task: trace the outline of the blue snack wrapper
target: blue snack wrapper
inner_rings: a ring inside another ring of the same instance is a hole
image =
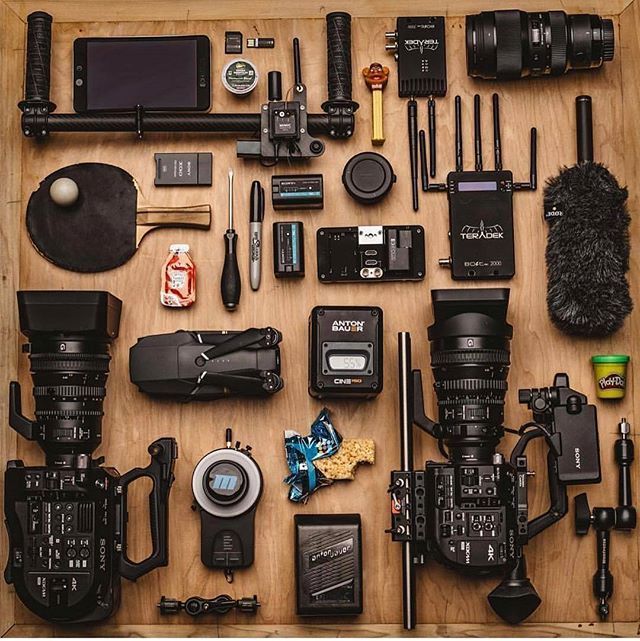
[[[314,466],[313,461],[334,455],[339,449],[342,441],[342,437],[332,424],[328,408],[323,408],[312,425],[309,436],[303,436],[292,430],[285,431],[285,437],[284,441],[287,463],[291,472],[283,481],[290,485],[289,499],[295,502],[306,502],[311,494],[321,487],[333,483],[323,473]]]

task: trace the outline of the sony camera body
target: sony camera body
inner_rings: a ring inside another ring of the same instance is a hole
[[[518,623],[531,614],[542,601],[526,576],[523,548],[529,540],[568,513],[567,485],[600,482],[600,463],[596,411],[584,395],[570,388],[567,374],[556,374],[552,388],[520,390],[519,400],[533,412],[533,420],[516,431],[504,428],[503,411],[509,365],[509,343],[513,330],[506,322],[509,289],[490,290],[433,290],[435,324],[429,328],[434,386],[438,398],[439,422],[432,421],[424,415],[421,372],[410,368],[410,336],[400,333],[400,379],[403,469],[391,473],[392,538],[405,544],[407,561],[405,575],[405,626],[411,629],[415,623],[415,580],[411,577],[414,567],[433,559],[453,569],[471,575],[502,574],[506,579],[489,595],[489,603],[499,616],[511,623]],[[549,511],[531,519],[528,502],[528,480],[531,475],[525,451],[529,441],[542,437],[548,446],[547,469],[550,497]],[[423,469],[413,470],[412,424],[418,425],[437,440],[446,462],[427,461]],[[508,460],[496,449],[506,431],[515,432],[520,437]]]
[[[19,383],[10,383],[10,425],[28,440],[36,440],[47,456],[45,466],[25,466],[21,460],[9,461],[5,472],[4,507],[9,544],[5,580],[14,586],[19,599],[37,615],[51,622],[95,622],[109,617],[119,606],[121,578],[134,580],[168,561],[168,500],[177,448],[174,438],[160,438],[149,446],[150,465],[120,475],[113,467],[102,467],[103,458],[93,459],[92,454],[101,442],[102,407],[110,360],[109,345],[118,332],[121,301],[106,292],[28,291],[18,293],[21,330],[28,338],[36,418],[30,419],[22,415]],[[153,546],[152,553],[144,561],[132,562],[127,555],[127,491],[129,484],[144,475],[154,482],[150,498],[150,528]]]

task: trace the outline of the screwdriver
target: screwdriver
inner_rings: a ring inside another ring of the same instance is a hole
[[[233,224],[233,171],[230,167],[228,175],[228,209],[229,215],[228,228],[224,234],[225,255],[221,281],[221,290],[222,300],[228,311],[234,311],[239,303],[241,288],[240,276],[236,252],[237,236]]]

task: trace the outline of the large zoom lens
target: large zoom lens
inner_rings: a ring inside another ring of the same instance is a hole
[[[434,324],[428,328],[428,337],[431,342],[431,363],[439,412],[439,423],[452,460],[460,462],[489,462],[503,433],[504,405],[510,361],[510,341],[513,331],[506,318],[510,289],[482,289],[477,290],[432,290]]]
[[[104,401],[110,360],[109,345],[118,332],[121,301],[106,292],[42,291],[20,291],[18,297],[21,330],[29,340],[28,347],[35,405],[35,420],[38,426],[37,439],[47,456],[47,465],[76,465],[78,455],[90,456],[100,443]]]
[[[467,74],[473,77],[502,80],[522,78],[526,76],[561,75],[572,69],[586,69],[599,67],[605,62],[613,60],[615,40],[612,20],[591,14],[576,14],[568,15],[562,11],[531,13],[515,10],[498,10],[469,15],[466,19]]]

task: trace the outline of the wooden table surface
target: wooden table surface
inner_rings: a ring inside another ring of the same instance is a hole
[[[22,163],[22,210],[41,179],[61,166],[90,160],[120,165],[137,179],[144,203],[162,205],[212,203],[213,222],[211,231],[161,230],[147,236],[131,262],[114,271],[93,275],[74,274],[51,265],[34,250],[23,226],[20,249],[20,288],[105,289],[124,300],[119,339],[114,344],[100,454],[121,471],[147,463],[146,445],[159,436],[176,436],[180,450],[171,502],[170,565],[131,583],[123,581],[122,607],[104,631],[144,630],[144,626],[169,625],[184,633],[234,633],[224,625],[238,623],[243,633],[278,633],[282,626],[328,623],[334,631],[349,623],[399,634],[401,618],[401,550],[384,531],[389,525],[387,488],[390,471],[399,465],[396,337],[399,330],[412,333],[414,365],[424,369],[426,409],[435,415],[425,327],[432,323],[430,288],[510,286],[509,319],[514,328],[506,423],[516,427],[530,416],[517,402],[517,388],[551,385],[556,371],[568,372],[573,387],[596,399],[589,357],[596,353],[627,353],[638,359],[637,313],[616,336],[603,340],[570,339],[553,328],[546,315],[544,250],[547,234],[541,213],[542,191],[514,195],[517,277],[505,283],[456,284],[436,260],[449,254],[446,194],[421,194],[419,213],[411,211],[406,103],[397,97],[395,63],[384,52],[384,32],[394,28],[393,19],[358,19],[353,22],[353,98],[359,102],[356,134],[347,142],[328,141],[324,156],[307,164],[266,169],[255,162],[235,158],[235,136],[150,133],[142,142],[127,134],[55,134],[42,144],[24,140]],[[596,154],[621,180],[635,187],[633,176],[625,176],[621,55],[599,72],[570,75],[555,79],[499,84],[468,79],[464,65],[464,20],[447,19],[449,96],[438,100],[438,181],[453,167],[453,96],[462,95],[466,168],[472,167],[472,94],[482,95],[485,166],[492,166],[490,94],[500,93],[504,165],[521,181],[528,176],[529,127],[538,127],[540,184],[562,165],[575,163],[574,98],[584,92],[593,96]],[[355,481],[337,483],[316,493],[305,507],[287,500],[283,431],[290,428],[305,433],[323,405],[307,394],[307,318],[313,305],[380,305],[385,311],[385,391],[374,401],[327,401],[337,429],[347,438],[372,437],[378,446],[375,466],[360,469]],[[266,72],[280,68],[285,89],[292,85],[291,38],[299,36],[310,111],[317,112],[326,95],[325,28],[324,19],[198,22],[63,23],[54,25],[52,95],[60,112],[71,111],[71,43],[79,36],[207,34],[212,40],[213,112],[256,112],[266,96]],[[128,381],[128,350],[139,336],[185,329],[241,329],[269,324],[281,330],[284,390],[272,399],[228,400],[188,405],[150,400]],[[191,510],[191,472],[203,454],[223,445],[226,426],[232,426],[235,438],[250,444],[265,477],[265,491],[257,513],[256,561],[252,568],[238,572],[231,587],[221,574],[202,567],[199,556],[199,518]],[[293,514],[359,512],[363,519],[365,612],[358,618],[306,622],[295,615]],[[315,230],[323,225],[422,224],[426,229],[427,275],[424,282],[362,285],[322,285],[315,276]],[[590,579],[595,569],[595,536],[575,537],[572,511],[564,520],[538,537],[526,550],[530,576],[544,602],[529,621],[535,626],[515,629],[499,624],[494,630],[515,635],[555,621],[547,633],[583,633],[573,622],[588,624],[597,620]],[[418,572],[419,621],[425,634],[488,632],[483,623],[500,624],[485,598],[497,581],[463,578],[433,563]],[[248,281],[248,205],[251,180],[260,179],[268,194],[271,173],[323,172],[325,181],[324,210],[274,213],[267,198],[262,287],[254,294]],[[362,207],[348,197],[340,181],[346,159],[363,150],[381,151],[391,162],[399,179],[388,198],[376,206]],[[161,594],[182,599],[194,594],[211,597],[222,591],[238,597],[257,593],[263,606],[255,618],[233,614],[192,629],[188,617],[160,617],[155,606]],[[222,66],[232,57],[223,55],[225,29],[277,39],[274,50],[245,50],[243,55],[257,65],[262,79],[249,98],[235,100],[219,83]],[[197,268],[197,303],[190,310],[168,310],[159,303],[160,272],[170,243],[189,242]],[[633,421],[634,382],[630,378],[626,401],[615,404],[598,403],[603,476],[602,485],[569,489],[570,496],[588,489],[591,504],[616,504],[617,473],[612,450],[618,420],[625,414]],[[213,188],[154,188],[154,153],[210,150],[214,155]],[[632,622],[639,619],[637,534],[614,533],[612,568],[616,582],[611,621]],[[229,166],[235,171],[235,205],[243,294],[237,313],[225,312],[219,294]],[[275,280],[271,267],[271,223],[280,220],[304,220],[307,273],[303,280]],[[370,140],[371,100],[359,71],[373,61],[383,61],[392,71],[384,99],[386,144],[373,149]],[[139,558],[149,548],[145,490],[137,487],[129,544]],[[532,483],[532,513],[545,511],[548,499],[541,447],[533,458],[539,473]],[[416,462],[440,458],[434,440],[416,431]],[[39,620],[16,601],[16,622],[36,634]],[[19,440],[18,455],[32,465],[44,460],[37,446]],[[23,389],[30,390],[26,356],[20,357]],[[632,257],[632,291],[638,299],[637,256]],[[420,127],[426,128],[426,100],[419,100]],[[595,627],[596,635],[615,632],[609,624]],[[508,436],[501,451],[509,452],[514,440]],[[25,411],[33,405],[27,393]],[[310,629],[286,626],[290,632]]]

